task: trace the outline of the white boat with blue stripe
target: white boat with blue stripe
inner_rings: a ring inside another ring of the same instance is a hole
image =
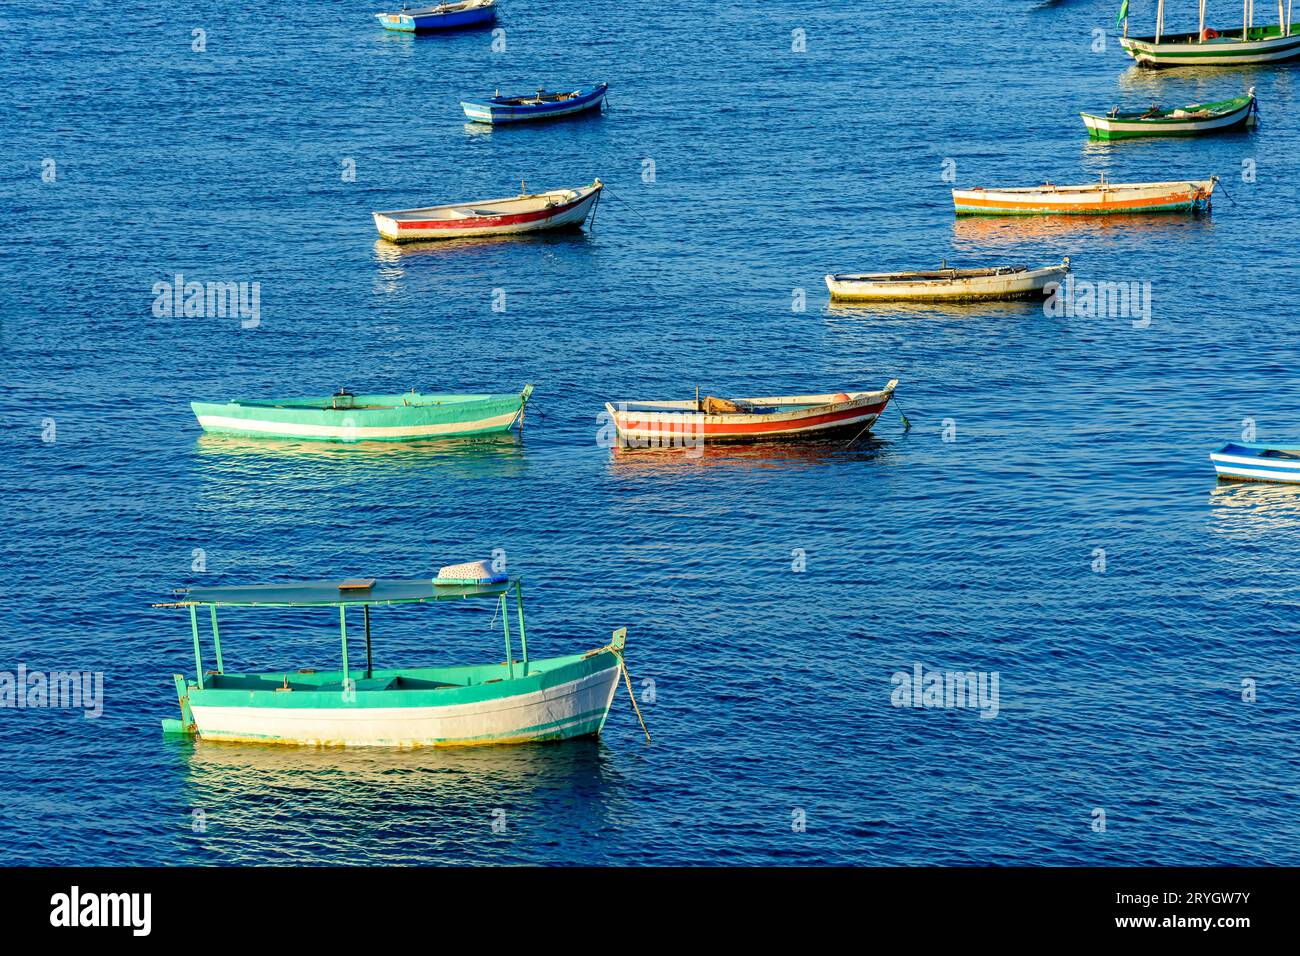
[[[1300,444],[1288,446],[1272,445],[1260,443],[1239,442],[1226,444],[1222,449],[1210,456],[1220,480],[1300,483]]]
[[[467,118],[473,122],[497,124],[558,118],[600,109],[608,88],[608,83],[592,83],[558,91],[550,91],[540,88],[533,94],[518,96],[502,96],[498,90],[494,96],[478,101],[462,101],[461,105]]]

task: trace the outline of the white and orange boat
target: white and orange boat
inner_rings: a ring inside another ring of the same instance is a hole
[[[1041,186],[998,189],[977,188],[952,191],[956,215],[1038,215],[1049,214],[1099,215],[1129,213],[1183,212],[1210,212],[1211,197],[1218,178],[1213,176],[1206,180],[1133,183],[1110,183],[1103,174],[1098,183],[1063,186],[1047,183]]]
[[[829,438],[848,433],[862,434],[868,431],[888,404],[899,381],[893,378],[881,390],[729,399],[708,396],[684,401],[607,403],[605,408],[621,445],[636,447],[698,447],[706,443]]]
[[[381,237],[392,242],[402,242],[513,234],[553,229],[580,227],[592,211],[604,186],[598,177],[592,184],[574,189],[561,189],[532,194],[524,192],[515,197],[373,213],[375,224]]]

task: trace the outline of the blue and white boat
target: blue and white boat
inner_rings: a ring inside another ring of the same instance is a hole
[[[1257,443],[1240,442],[1226,444],[1222,449],[1210,456],[1220,480],[1300,483],[1300,445],[1282,446]]]
[[[480,101],[461,101],[462,108],[469,121],[494,124],[550,119],[600,109],[608,88],[608,83],[585,84],[568,90],[549,92],[541,88],[532,94],[521,96],[503,96],[498,94]]]
[[[496,0],[460,0],[460,2],[445,3],[413,9],[403,8],[400,12],[375,14],[385,29],[401,32],[417,32],[464,28],[492,22],[496,16]]]

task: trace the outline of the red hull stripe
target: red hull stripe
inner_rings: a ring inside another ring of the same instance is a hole
[[[569,203],[533,212],[489,217],[474,217],[457,220],[397,221],[398,231],[406,230],[453,229],[476,228],[492,228],[497,226],[522,224],[546,219],[563,214],[589,198],[589,194]]]
[[[886,407],[887,401],[875,405],[858,407],[830,413],[780,421],[745,423],[705,423],[702,429],[691,427],[688,419],[676,419],[668,428],[659,427],[659,423],[635,418],[632,413],[621,415],[618,421],[623,428],[636,431],[651,431],[667,435],[682,434],[684,429],[687,434],[717,435],[778,433],[834,423],[878,414]]]

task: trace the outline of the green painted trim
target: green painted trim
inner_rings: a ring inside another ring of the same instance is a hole
[[[331,671],[306,674],[280,671],[258,674],[227,674],[216,677],[206,689],[189,686],[187,693],[191,706],[252,707],[271,709],[423,708],[487,702],[535,692],[575,681],[619,665],[612,650],[603,649],[591,653],[531,661],[529,675],[510,678],[506,664],[497,664],[439,668],[407,668],[376,671],[373,680],[359,683],[349,701],[342,693],[343,671]],[[374,684],[391,685],[399,677],[411,686],[374,689]],[[290,691],[281,690],[287,675]]]
[[[339,610],[341,642],[342,646],[342,673],[344,677],[345,686],[342,688],[346,691],[346,680],[350,674],[348,655],[348,647],[346,625],[346,607],[340,606]]]
[[[224,670],[220,639],[217,618],[217,609],[215,605],[210,605],[210,621],[214,644],[217,668],[218,673]]]
[[[517,580],[515,584],[516,610],[522,651],[523,675],[527,676],[529,672],[529,657],[526,636],[524,612],[523,607],[521,582]]]
[[[506,663],[509,678],[514,679],[514,667],[509,620],[509,609],[507,599],[507,593],[502,594],[500,600],[500,608],[503,624],[506,658]]]
[[[195,658],[197,680],[199,688],[203,690],[204,684],[203,669],[202,665],[199,632],[197,620],[197,607],[191,604],[189,609],[192,629],[193,643]]]

